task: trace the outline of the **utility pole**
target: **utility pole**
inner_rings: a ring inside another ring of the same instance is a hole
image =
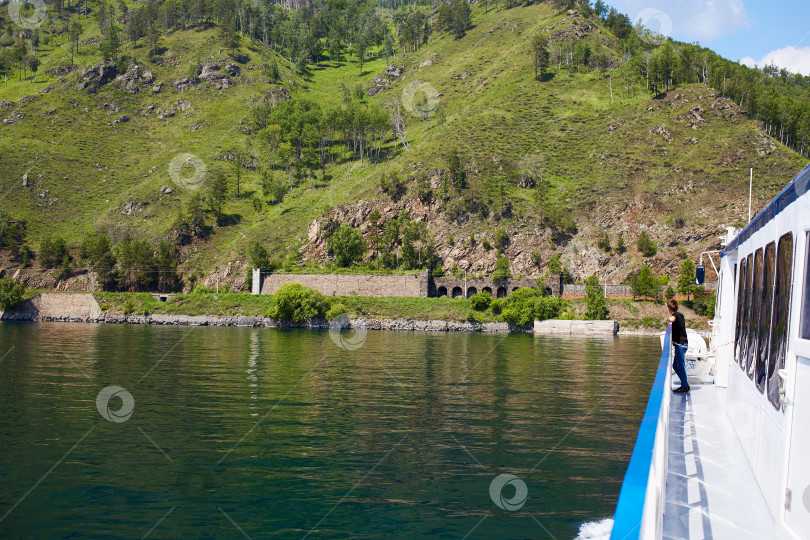
[[[464,290],[462,294],[462,298],[466,298],[467,290],[467,270],[465,270],[464,283]]]

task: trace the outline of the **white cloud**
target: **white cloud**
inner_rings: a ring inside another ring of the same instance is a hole
[[[729,34],[740,28],[749,28],[750,22],[742,0],[616,0],[607,4],[614,4],[618,11],[628,14],[634,24],[642,13],[650,14],[651,10],[659,10],[664,14],[645,25],[656,31],[672,30],[669,33],[673,38],[689,42],[694,41],[705,43]]]
[[[767,53],[762,59],[758,60],[748,56],[740,60],[741,64],[751,67],[762,67],[773,64],[780,68],[784,68],[793,73],[800,73],[805,76],[810,76],[810,47],[798,48],[792,46],[788,46]]]

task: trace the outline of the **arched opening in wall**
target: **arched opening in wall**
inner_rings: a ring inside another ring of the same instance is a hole
[[[452,290],[452,297],[455,298],[462,298],[463,296],[463,291],[461,287],[455,286]]]
[[[482,292],[486,292],[492,295],[492,289],[489,287],[484,287],[482,290]]]
[[[507,296],[507,292],[505,287],[498,287],[497,292],[497,298],[504,298]]]
[[[518,290],[520,288],[518,287],[513,287],[512,290],[512,292],[514,292]]]
[[[447,295],[447,288],[443,286],[442,286],[438,288],[437,292],[437,296],[440,297],[446,297]]]
[[[477,289],[474,287],[469,287],[467,291],[467,295],[466,296],[468,299],[472,297],[473,295],[477,294]]]

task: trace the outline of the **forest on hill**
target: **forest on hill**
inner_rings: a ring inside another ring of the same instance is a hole
[[[558,263],[580,281],[598,269],[620,281],[649,262],[660,272],[673,271],[684,256],[705,247],[721,224],[739,223],[741,173],[754,165],[767,172],[757,183],[757,200],[767,200],[803,166],[810,141],[810,78],[768,66],[755,70],[723,58],[707,48],[659,36],[598,0],[435,2],[176,0],[59,1],[48,3],[0,3],[0,117],[3,121],[0,205],[0,244],[9,265],[54,268],[57,281],[69,279],[83,268],[107,269],[101,281],[108,289],[138,290],[188,288],[211,277],[213,267],[238,262],[229,275],[235,288],[243,287],[248,265],[288,269],[349,267],[356,271],[461,271],[539,275]],[[204,179],[195,184],[196,162],[182,154],[205,165]],[[713,205],[703,214],[694,202]],[[632,209],[616,220],[616,208]]]

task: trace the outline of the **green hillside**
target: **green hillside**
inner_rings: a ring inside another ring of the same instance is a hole
[[[401,209],[428,226],[414,238],[447,270],[462,263],[472,271],[493,271],[499,251],[513,262],[512,273],[541,274],[557,253],[579,280],[596,271],[619,282],[646,261],[657,271],[675,273],[679,251],[694,255],[715,244],[722,227],[746,221],[749,167],[755,168],[755,211],[775,194],[807,163],[800,151],[808,120],[798,100],[787,132],[779,113],[772,119],[729,89],[710,87],[725,65],[712,53],[667,42],[655,48],[643,32],[620,36],[623,27],[572,2],[573,12],[558,3],[507,6],[481,3],[471,6],[471,26],[462,32],[439,30],[441,14],[417,5],[370,10],[387,29],[383,38],[368,38],[361,70],[359,37],[339,38],[334,59],[329,56],[333,36],[318,38],[316,59],[291,62],[287,49],[242,35],[217,15],[133,41],[126,39],[128,20],[120,7],[103,34],[121,22],[122,45],[115,55],[120,75],[136,64],[153,75],[152,82],[137,81],[138,94],[104,83],[94,92],[78,88],[86,69],[103,64],[98,2],[85,20],[81,3],[49,11],[49,22],[36,30],[22,31],[5,18],[0,30],[7,81],[0,84],[0,139],[0,211],[26,224],[28,245],[36,256],[45,237],[58,233],[67,241],[74,267],[83,265],[79,247],[89,231],[102,230],[116,243],[128,234],[155,247],[162,241],[178,245],[180,269],[203,277],[231,263],[231,283],[244,276],[250,246],[258,241],[276,262],[321,265],[330,227],[357,215],[352,224],[364,231],[367,261],[376,253],[368,212],[375,207],[390,224]],[[344,110],[383,113],[377,149],[361,158],[339,133],[327,137],[326,119],[307,124],[305,112],[298,144],[285,142],[298,119],[280,122],[268,103],[283,100],[288,93],[292,99],[281,107],[317,106],[319,115]],[[714,62],[711,80],[671,67],[656,81],[635,62],[644,54],[625,55],[630,41],[656,55],[674,54],[672,65],[694,66],[706,58]],[[170,163],[183,153],[198,156],[208,171],[199,190],[186,187],[193,167],[183,165],[179,183],[170,178]],[[202,201],[206,231],[178,235],[178,214],[188,214],[194,198]],[[433,16],[429,38],[409,46],[406,17],[415,10]],[[536,81],[530,40],[540,34],[548,37],[549,68]],[[214,63],[231,84],[223,90],[204,80],[180,91],[174,82],[201,75]],[[38,40],[36,82],[29,66],[9,60],[14,46]],[[83,21],[74,68],[70,70],[72,42],[64,27],[70,19]],[[636,238],[644,229],[658,245],[657,255],[645,258],[636,248]],[[389,122],[398,102],[406,124],[408,151]],[[390,64],[404,69],[377,94],[366,95]],[[628,251],[607,253],[597,245],[606,235],[612,247],[621,232]],[[381,189],[381,179],[404,183],[404,195]],[[218,180],[228,186],[220,209],[212,190]],[[786,96],[803,86],[785,78],[778,90]],[[392,253],[408,239],[387,244]],[[309,226],[318,218],[322,225],[313,233]],[[130,15],[142,4],[128,2]],[[500,229],[509,237],[497,246]],[[330,2],[331,10],[350,9]],[[7,254],[6,265],[20,264]]]

